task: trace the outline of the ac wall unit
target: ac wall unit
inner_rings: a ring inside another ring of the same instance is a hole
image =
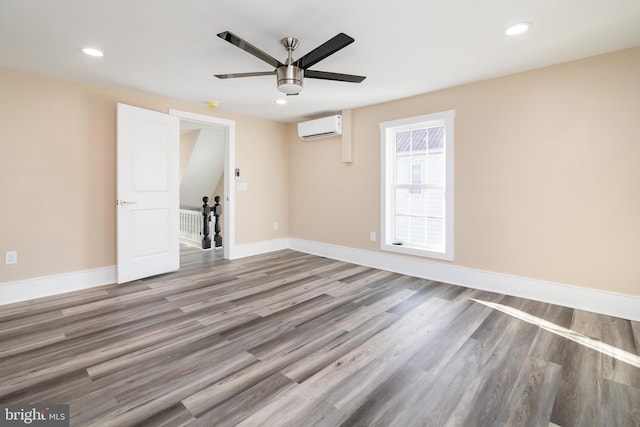
[[[301,139],[306,140],[318,138],[335,136],[342,134],[342,115],[334,115],[332,116],[325,117],[317,119],[298,123],[298,134]]]

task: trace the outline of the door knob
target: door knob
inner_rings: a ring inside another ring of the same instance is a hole
[[[134,201],[120,200],[120,204],[121,206],[125,206],[135,204],[137,203]]]

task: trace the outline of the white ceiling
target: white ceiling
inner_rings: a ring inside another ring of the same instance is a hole
[[[289,121],[411,96],[444,88],[640,45],[640,0],[341,0],[304,1],[208,0],[0,0],[0,66],[102,85],[131,89],[200,104],[216,99],[220,109],[281,121]],[[221,31],[230,31],[283,62],[287,54],[278,41],[292,35],[300,40],[295,59],[342,31],[355,38],[355,42],[312,67],[317,70],[368,76],[361,84],[306,79],[301,95],[287,97],[288,105],[276,105],[274,100],[284,97],[277,91],[275,76],[219,80],[213,74],[272,70],[269,65],[217,37]],[[510,38],[503,34],[508,25],[522,21],[533,22],[529,33]],[[89,58],[79,50],[87,45],[105,51],[104,58]]]

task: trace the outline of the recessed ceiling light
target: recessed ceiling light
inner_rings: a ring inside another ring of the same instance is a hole
[[[287,102],[285,99],[277,99],[275,102],[280,105],[284,105],[288,103]]]
[[[531,23],[526,22],[522,22],[511,26],[509,27],[505,30],[505,34],[510,36],[517,35],[521,34],[525,32],[530,28],[531,24]]]
[[[82,50],[85,54],[96,57],[100,57],[104,56],[104,53],[101,51],[97,49],[91,48],[83,48]]]

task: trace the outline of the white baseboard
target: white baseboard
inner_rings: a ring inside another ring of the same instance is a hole
[[[405,257],[397,255],[350,248],[305,240],[289,238],[290,249],[366,266],[455,285],[535,300],[635,321],[640,321],[640,297],[631,295],[611,292],[499,273],[426,260]]]
[[[35,278],[12,282],[0,283],[0,305],[8,304],[95,287],[116,282],[116,266],[106,267]],[[246,244],[235,245],[232,254],[232,259],[242,258],[285,249],[289,247],[288,238],[282,238],[273,240],[254,242]]]
[[[231,259],[236,259],[241,258],[287,249],[289,248],[289,238],[280,238],[271,240],[261,241],[244,244],[236,244],[233,248]]]
[[[285,249],[290,249],[356,264],[446,283],[545,302],[640,322],[640,297],[631,295],[611,292],[499,273],[385,253],[369,251],[292,238],[282,238],[245,244],[235,245],[232,259],[242,258]],[[105,267],[6,283],[0,283],[0,305],[7,304],[99,286],[116,282],[116,266]]]
[[[79,290],[115,283],[116,281],[116,266],[110,266],[93,269],[40,277],[12,282],[0,283],[0,305],[8,304],[23,301]]]

